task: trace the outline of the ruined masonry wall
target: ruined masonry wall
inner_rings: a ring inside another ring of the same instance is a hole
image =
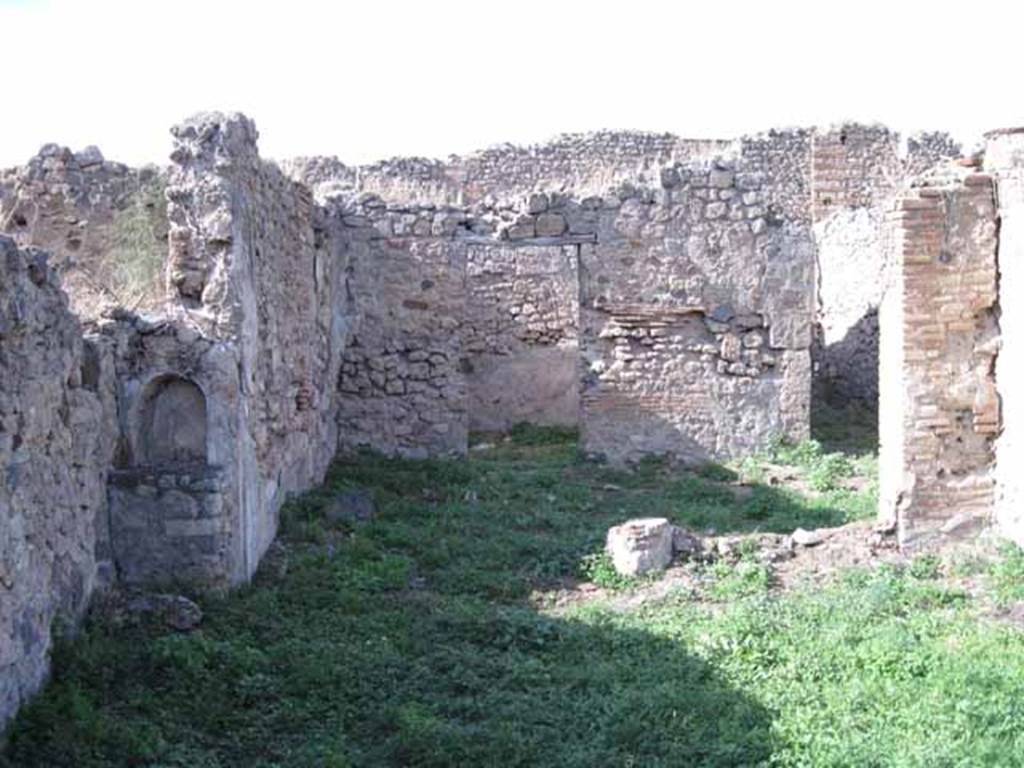
[[[814,350],[816,382],[820,393],[832,399],[877,403],[878,307],[884,290],[879,277],[885,270],[880,236],[885,202],[909,180],[945,159],[959,156],[959,146],[945,133],[918,133],[905,139],[883,126],[850,123],[823,129],[771,131],[734,140],[687,140],[668,134],[613,132],[561,136],[542,144],[523,146],[504,145],[444,161],[401,157],[365,166],[346,166],[335,158],[303,158],[286,163],[287,172],[319,191],[374,194],[390,204],[414,200],[423,205],[493,205],[511,203],[537,191],[560,192],[581,200],[624,183],[657,187],[661,168],[677,163],[728,155],[742,157],[747,165],[770,176],[774,183],[763,188],[767,204],[777,216],[816,223],[815,236],[819,251],[821,333]],[[764,156],[770,156],[778,167],[765,165]]]
[[[40,246],[50,252],[52,261],[71,300],[72,310],[85,320],[97,317],[105,310],[118,306],[154,308],[162,297],[161,273],[166,254],[167,221],[164,195],[165,173],[154,167],[134,169],[120,163],[107,161],[95,146],[77,153],[50,143],[24,166],[11,170],[0,184],[6,191],[0,193],[0,232],[9,232],[20,244]]]
[[[179,303],[180,345],[196,344],[191,328],[210,345],[199,386],[217,410],[208,419],[208,468],[218,470],[225,492],[223,517],[232,521],[231,581],[249,577],[276,533],[277,511],[289,494],[306,489],[320,480],[337,447],[335,385],[348,332],[341,249],[320,209],[314,206],[310,192],[258,157],[255,126],[242,115],[201,114],[176,127],[169,201],[170,236],[169,283]],[[196,370],[172,371],[193,379]]]
[[[814,132],[810,157],[812,207],[819,264],[819,304],[820,336],[815,351],[816,381],[820,394],[830,401],[858,401],[874,408],[878,402],[879,308],[885,291],[884,276],[887,272],[882,236],[886,205],[908,181],[946,159],[959,156],[959,146],[945,134],[921,134],[909,137],[904,147],[899,135],[882,126],[847,124]]]
[[[578,421],[578,245],[527,246],[510,243],[469,246],[467,258],[467,308],[462,333],[467,384],[469,428],[486,431],[506,430],[520,422],[548,425],[575,426]]]
[[[544,143],[523,146],[501,145],[462,156],[452,156],[446,161],[417,158],[396,158],[362,166],[347,166],[335,158],[298,158],[284,162],[285,171],[320,194],[328,192],[360,192],[375,195],[388,203],[403,204],[414,201],[422,205],[449,206],[475,205],[487,201],[502,201],[537,191],[572,192],[581,196],[598,193],[618,183],[656,182],[660,166],[674,162],[708,156],[724,150],[731,141],[682,139],[674,135],[623,131],[604,131],[588,134],[566,134]]]
[[[85,357],[79,326],[42,251],[18,249],[13,239],[0,234],[0,464],[4,470],[0,498],[0,730],[21,703],[38,689],[47,674],[52,625],[60,617],[73,624],[85,609],[96,581],[96,524],[103,519],[106,503],[105,480],[112,434],[102,417],[105,408],[99,395],[85,386],[98,384],[83,380]]]
[[[466,241],[453,238],[456,231],[466,232],[466,213],[428,208],[390,211],[376,198],[357,208],[339,209],[335,215],[344,225],[348,279],[356,321],[354,335],[345,351],[339,385],[339,447],[346,451],[366,446],[388,454],[416,457],[466,450],[468,428],[465,373],[462,364],[461,328],[466,309]]]
[[[276,533],[277,511],[287,496],[305,490],[321,480],[337,449],[336,412],[338,375],[349,329],[343,277],[345,265],[341,251],[308,189],[289,180],[276,166],[262,161],[247,168],[240,181],[235,216],[241,220],[241,237],[235,241],[237,257],[250,266],[239,293],[245,311],[241,334],[243,374],[252,380],[247,390],[250,430],[260,482],[262,517],[249,536],[254,562],[258,561]]]
[[[583,373],[581,434],[584,450],[619,462],[651,453],[664,453],[690,463],[734,457],[764,448],[773,437],[806,438],[809,424],[810,348],[814,300],[814,249],[808,224],[803,220],[801,155],[807,145],[803,134],[781,134],[760,140],[750,152],[738,158],[676,166],[662,173],[662,191],[643,191],[603,201],[596,245],[581,245],[581,342]]]
[[[999,330],[997,322],[996,208],[991,177],[951,168],[917,186],[897,202],[887,218],[893,273],[882,311],[881,402],[882,425],[880,510],[884,518],[896,522],[901,546],[926,546],[945,536],[963,536],[990,521],[995,491],[993,476],[994,441],[999,430],[999,403],[994,375]]]
[[[545,143],[526,146],[504,145],[477,152],[456,160],[454,176],[462,182],[466,203],[474,203],[488,198],[503,199],[533,191],[569,192],[581,197],[597,194],[620,183],[657,183],[659,171],[663,165],[710,156],[724,150],[731,142],[723,140],[701,140],[685,139],[669,134],[620,131],[602,131],[588,134],[565,134]]]

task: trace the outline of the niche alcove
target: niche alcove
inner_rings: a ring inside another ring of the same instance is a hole
[[[222,583],[230,577],[231,526],[224,491],[225,477],[220,467],[209,464],[207,396],[196,382],[176,373],[162,373],[143,384],[129,406],[130,453],[127,467],[111,473],[108,485],[112,555],[120,579],[126,583],[160,584],[181,580],[213,584]]]
[[[206,398],[198,386],[188,379],[172,374],[156,378],[148,384],[141,399],[136,446],[136,464],[150,466],[190,464],[205,464],[207,459],[207,427]]]

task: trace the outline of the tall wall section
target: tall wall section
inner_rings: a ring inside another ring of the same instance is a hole
[[[583,359],[581,434],[584,450],[619,462],[658,452],[692,463],[743,455],[764,448],[775,436],[799,440],[809,435],[810,349],[814,304],[814,248],[806,212],[805,175],[808,137],[805,131],[758,136],[743,143],[737,156],[665,168],[660,190],[627,190],[603,200],[596,244],[581,246],[580,336]]]
[[[344,451],[367,447],[389,454],[414,457],[466,451],[468,429],[466,382],[462,361],[462,332],[466,302],[466,241],[454,237],[457,231],[466,231],[466,212],[414,206],[387,209],[378,197],[359,204],[346,204],[336,210],[335,218],[342,222],[348,269],[348,286],[356,322],[352,339],[344,353],[339,386],[338,444]]]
[[[126,428],[133,434],[143,427],[153,385],[179,379],[198,388],[192,412],[203,424],[205,452],[167,460],[159,451],[155,462],[138,450],[125,486],[134,490],[125,503],[129,509],[148,493],[150,478],[167,474],[182,488],[187,465],[196,460],[221,500],[198,499],[197,506],[216,509],[215,520],[200,519],[164,528],[166,536],[189,538],[208,558],[211,574],[235,583],[250,576],[275,535],[278,509],[289,494],[305,489],[319,480],[337,447],[335,385],[348,332],[341,252],[321,211],[314,205],[309,191],[257,156],[255,127],[244,115],[201,114],[174,128],[175,144],[169,190],[170,250],[167,276],[176,306],[172,314],[174,332],[153,335],[150,353],[124,374],[125,411],[133,416]],[[202,496],[207,488],[186,489]]]
[[[1024,480],[1021,473],[1024,462],[1024,340],[1024,303],[1018,299],[1024,295],[1024,130],[1001,130],[988,134],[984,165],[996,178],[999,209],[999,320],[1001,328],[1001,347],[995,369],[996,384],[1001,397],[1002,417],[1002,431],[995,446],[997,491],[995,514],[999,527],[1004,534],[1024,547]]]
[[[995,491],[993,469],[1000,416],[994,371],[999,339],[997,304],[997,213],[991,177],[953,166],[921,181],[895,203],[887,218],[892,275],[881,313],[881,469],[880,508],[882,517],[896,525],[902,547],[929,546],[947,536],[962,536],[976,530],[991,520]]]
[[[815,347],[816,387],[820,396],[835,402],[856,401],[874,408],[878,403],[879,308],[886,288],[884,280],[887,270],[883,234],[886,206],[910,180],[945,159],[959,156],[959,146],[943,133],[914,134],[904,142],[898,134],[882,126],[845,124],[814,131],[810,156],[810,190],[819,265],[819,336]]]
[[[4,472],[0,487],[0,731],[22,701],[36,691],[46,676],[53,623],[60,618],[72,625],[85,609],[96,582],[96,525],[104,518],[106,506],[105,478],[114,439],[112,425],[104,422],[99,382],[92,380],[80,330],[44,252],[33,249],[20,250],[11,238],[0,234],[0,463]]]

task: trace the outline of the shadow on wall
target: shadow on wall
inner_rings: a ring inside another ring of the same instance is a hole
[[[463,366],[467,382],[468,418],[470,430],[495,432],[509,430],[521,421],[543,426],[575,426],[579,420],[579,352],[577,346],[530,348],[506,355],[479,355],[465,359]]]
[[[877,411],[879,395],[879,324],[877,308],[872,308],[847,330],[843,338],[828,344],[820,342],[818,346],[818,364],[813,391],[815,402],[812,406],[826,405],[836,407],[854,404]]]
[[[150,466],[176,464],[206,463],[207,453],[207,420],[205,396],[196,384],[180,376],[169,374],[150,382],[144,394],[139,414],[138,436],[134,464]]]

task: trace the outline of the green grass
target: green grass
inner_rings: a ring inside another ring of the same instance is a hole
[[[1011,544],[1006,544],[1003,549],[1001,558],[991,565],[989,569],[989,584],[996,602],[1002,608],[1024,600],[1024,550]]]
[[[118,629],[95,623],[56,654],[52,684],[17,719],[0,765],[8,767],[187,766],[191,768],[390,766],[1005,766],[1024,765],[1024,636],[1007,625],[980,618],[973,599],[938,580],[938,564],[923,558],[904,570],[853,571],[833,583],[780,595],[768,589],[768,571],[748,549],[735,564],[706,566],[709,601],[676,592],[628,611],[612,604],[615,592],[638,584],[616,582],[600,554],[606,527],[635,515],[662,514],[681,524],[725,532],[811,527],[862,516],[871,492],[834,490],[805,496],[781,487],[755,486],[749,495],[736,495],[728,468],[686,473],[652,460],[630,472],[581,461],[571,436],[545,433],[517,437],[467,460],[397,461],[367,455],[336,463],[325,487],[289,505],[282,520],[283,553],[268,560],[252,585],[221,599],[206,598],[202,630],[184,636],[150,625]],[[367,523],[331,529],[321,511],[333,490],[372,487],[380,511]],[[606,582],[610,596],[555,610],[530,597],[584,578]],[[1008,601],[1019,593],[1022,568],[1010,553],[990,578]]]

